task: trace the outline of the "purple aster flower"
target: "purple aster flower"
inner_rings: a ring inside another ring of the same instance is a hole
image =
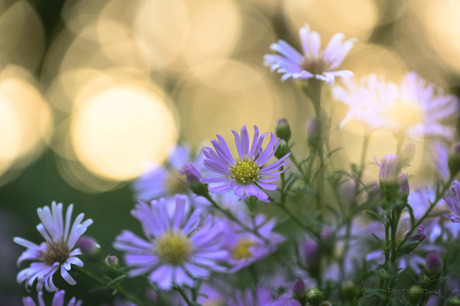
[[[237,224],[226,220],[225,243],[222,247],[228,251],[228,256],[226,260],[231,267],[230,272],[232,273],[257,261],[276,251],[277,245],[285,240],[283,236],[272,231],[272,230],[276,223],[275,220],[267,221],[263,215],[257,215],[254,219],[247,216],[244,219],[244,223],[248,225],[251,229],[256,229],[261,236],[265,238],[267,242],[265,242],[254,234],[246,231]]]
[[[258,286],[256,290],[248,289],[244,292],[236,292],[235,297],[227,301],[227,306],[252,306],[256,305],[273,306],[300,306],[299,302],[295,300],[290,300],[287,295],[282,295],[278,297],[270,290],[267,288]]]
[[[37,291],[41,291],[44,285],[46,290],[50,292],[59,290],[54,284],[52,278],[55,272],[59,270],[62,277],[71,285],[76,285],[75,281],[68,273],[72,265],[83,266],[83,262],[76,256],[82,254],[79,248],[75,248],[77,242],[93,221],[90,219],[83,221],[84,213],[79,214],[71,226],[71,218],[73,209],[73,205],[69,205],[66,214],[65,221],[63,218],[62,204],[57,204],[53,201],[51,209],[47,206],[38,209],[38,215],[42,223],[37,225],[37,229],[46,241],[38,245],[19,237],[14,237],[14,242],[28,248],[21,255],[18,260],[18,265],[25,260],[33,261],[29,267],[19,272],[17,276],[18,283],[25,281],[26,288],[32,285],[37,279]]]
[[[303,55],[284,41],[280,40],[270,46],[271,49],[280,53],[282,55],[265,55],[264,60],[264,64],[271,67],[271,71],[277,71],[283,74],[282,82],[290,78],[304,80],[315,78],[330,83],[334,83],[336,77],[348,78],[354,74],[350,71],[346,70],[338,71],[334,71],[342,62],[344,58],[353,46],[355,39],[348,40],[343,42],[344,36],[342,33],[338,33],[333,36],[324,50],[320,50],[321,46],[320,36],[317,32],[311,31],[308,25],[306,25],[298,31],[299,33]]]
[[[193,278],[207,278],[210,274],[210,270],[219,271],[225,270],[216,263],[227,256],[227,251],[221,249],[222,240],[220,239],[224,224],[220,222],[215,223],[210,215],[202,220],[200,218],[203,214],[202,209],[195,209],[192,213],[188,213],[186,208],[188,200],[186,196],[176,195],[174,202],[163,199],[150,201],[150,205],[140,201],[130,213],[140,221],[147,240],[141,238],[129,231],[124,231],[116,239],[113,247],[125,253],[124,259],[127,265],[131,267],[130,276],[136,276],[148,273],[151,281],[157,283],[160,288],[167,290],[171,288],[173,284],[193,286]]]
[[[453,213],[453,215],[445,215],[454,223],[460,223],[460,183],[456,180],[455,180],[449,191],[443,199],[448,204],[450,208]]]
[[[64,306],[64,300],[65,292],[64,290],[60,290],[55,292],[52,302],[51,306]],[[24,297],[22,301],[23,301],[24,306],[36,306],[36,304],[32,298],[30,297]],[[82,305],[82,301],[80,300],[76,300],[75,297],[71,297],[73,298],[68,302],[67,306],[78,306]],[[45,306],[45,304],[43,298],[43,292],[41,291],[39,292],[38,293],[38,305],[41,306]]]
[[[407,74],[399,85],[395,84],[373,74],[363,77],[359,80],[347,81],[344,87],[338,86],[333,89],[333,93],[336,99],[348,105],[349,110],[345,118],[341,121],[340,126],[344,126],[347,122],[352,121],[360,122],[371,132],[378,129],[386,129],[391,131],[396,135],[404,135],[408,137],[440,137],[451,140],[454,130],[453,126],[446,126],[445,122],[458,116],[458,98],[452,95],[445,95],[441,88],[432,84],[428,84],[423,78],[412,72]]]
[[[232,130],[235,138],[236,147],[239,155],[237,159],[233,157],[226,142],[222,136],[216,135],[219,141],[215,140],[212,141],[215,151],[208,147],[203,150],[205,157],[204,166],[210,170],[218,174],[218,177],[201,179],[202,183],[209,184],[209,191],[217,193],[223,193],[232,190],[241,198],[253,195],[263,201],[268,202],[268,196],[262,189],[274,190],[278,187],[274,184],[280,174],[287,170],[288,164],[287,159],[290,153],[270,165],[266,166],[267,162],[271,159],[280,144],[280,140],[272,132],[268,146],[263,151],[262,146],[263,142],[268,133],[265,133],[259,136],[259,129],[254,125],[254,136],[251,147],[248,132],[246,126],[243,126],[240,135],[234,130]],[[281,166],[285,169],[280,170]]]

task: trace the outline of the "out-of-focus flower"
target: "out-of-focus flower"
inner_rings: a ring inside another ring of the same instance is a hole
[[[447,241],[451,235],[453,239],[457,239],[460,235],[460,227],[458,224],[450,222],[443,216],[434,217],[425,219],[423,223],[425,230],[428,234],[428,242],[433,243],[441,236],[442,241]],[[417,219],[421,218],[426,211],[436,198],[436,193],[434,187],[423,187],[411,192],[408,199],[408,203],[413,209],[414,215]],[[433,213],[437,212],[448,211],[449,207],[444,198],[433,208]]]
[[[445,95],[441,88],[433,84],[429,84],[415,73],[411,72],[406,75],[399,86],[373,74],[366,76],[357,81],[353,80],[348,81],[344,87],[338,86],[333,89],[333,93],[336,99],[345,103],[349,108],[347,115],[341,122],[340,127],[353,120],[361,123],[370,131],[378,129],[386,129],[391,131],[396,135],[404,135],[408,137],[440,137],[451,140],[454,131],[454,127],[444,125],[446,120],[453,119],[458,116],[458,98],[452,95]]]
[[[451,176],[455,176],[460,170],[460,141],[453,146],[453,147],[448,157],[448,166],[450,173]]]
[[[451,221],[455,223],[460,223],[460,184],[456,179],[445,197],[443,198],[449,206],[451,210],[453,213],[453,215],[446,215],[446,217],[450,218]]]
[[[18,265],[25,260],[33,261],[29,267],[20,271],[17,277],[18,284],[25,281],[26,288],[32,285],[37,279],[37,291],[41,291],[43,287],[50,292],[59,290],[54,284],[52,278],[55,272],[60,269],[60,273],[64,280],[71,285],[76,285],[75,281],[68,272],[71,268],[71,265],[83,266],[83,263],[77,256],[82,254],[81,250],[75,247],[78,240],[81,236],[93,222],[91,219],[83,221],[84,213],[79,214],[71,227],[71,221],[73,205],[69,205],[66,214],[65,221],[63,218],[62,204],[53,202],[50,208],[46,206],[37,210],[41,223],[37,225],[37,229],[46,241],[38,245],[19,237],[14,237],[14,242],[27,248],[18,259]]]
[[[221,249],[222,240],[220,238],[223,231],[223,223],[215,223],[210,215],[202,220],[203,211],[197,208],[190,215],[186,210],[188,198],[182,195],[176,195],[174,203],[163,199],[150,201],[150,205],[143,202],[138,203],[131,214],[140,221],[147,241],[128,231],[124,231],[116,239],[113,246],[119,250],[125,252],[124,258],[127,265],[131,267],[130,275],[135,276],[150,273],[149,277],[151,281],[157,283],[161,289],[168,290],[175,284],[193,286],[193,278],[208,278],[210,270],[219,271],[225,270],[216,263],[227,256],[227,251]]]
[[[234,298],[228,300],[226,305],[231,306],[252,306],[256,305],[273,306],[300,306],[300,303],[297,301],[288,299],[287,295],[282,295],[277,298],[273,292],[267,288],[263,287],[257,287],[256,291],[249,289],[244,292],[237,292]]]
[[[343,33],[338,33],[333,36],[324,50],[320,50],[321,46],[321,41],[318,33],[310,30],[310,26],[306,25],[299,30],[302,51],[302,55],[285,41],[280,40],[269,47],[282,55],[275,55],[269,54],[264,56],[264,64],[271,67],[271,71],[277,71],[282,74],[282,82],[290,78],[304,80],[315,78],[330,83],[334,83],[336,77],[348,78],[354,74],[349,70],[333,71],[340,65],[347,54],[353,46],[355,39],[343,41],[344,37]]]
[[[441,272],[443,266],[443,262],[439,252],[430,252],[426,257],[426,268],[428,272],[429,273],[436,274]]]
[[[64,306],[64,302],[65,292],[64,290],[60,290],[55,292],[52,302],[52,306]],[[36,306],[36,304],[32,298],[30,297],[24,297],[22,301],[23,301],[24,306]],[[72,299],[68,302],[67,306],[78,306],[82,305],[82,301],[80,300],[76,300],[76,298],[72,296]],[[38,305],[41,306],[45,306],[45,304],[43,298],[43,292],[41,291],[39,292],[38,293]]]
[[[263,201],[268,202],[268,196],[262,189],[274,190],[278,187],[274,184],[280,174],[287,170],[289,153],[277,161],[270,165],[266,165],[273,156],[280,143],[280,139],[271,133],[270,141],[265,150],[261,149],[265,137],[269,134],[265,133],[259,136],[259,129],[254,125],[255,132],[251,147],[247,127],[243,125],[240,136],[235,130],[232,131],[234,135],[237,150],[239,155],[237,159],[232,156],[226,142],[222,136],[216,135],[219,141],[215,140],[212,141],[215,151],[209,147],[206,147],[203,152],[205,156],[204,163],[205,167],[219,175],[217,177],[201,179],[201,182],[209,184],[209,191],[217,193],[223,193],[232,190],[241,198],[253,195]],[[285,168],[279,171],[280,166]]]
[[[274,220],[267,221],[263,215],[258,215],[253,219],[246,216],[244,223],[253,229],[257,229],[258,233],[267,240],[265,241],[258,237],[253,233],[249,233],[243,229],[236,223],[229,221],[226,222],[225,241],[223,248],[229,251],[226,260],[231,267],[229,272],[234,272],[251,264],[252,263],[265,257],[276,250],[278,244],[286,240],[283,236],[272,231],[276,223]]]
[[[188,193],[188,189],[186,184],[180,180],[180,175],[179,170],[190,161],[191,155],[190,150],[185,146],[177,146],[171,151],[168,162],[164,165],[160,165],[148,170],[135,181],[132,186],[136,199],[147,201],[156,198],[168,196],[172,196],[177,193],[182,194]]]
[[[81,236],[79,240],[77,241],[76,246],[84,253],[82,254],[92,255],[96,254],[99,250],[100,246],[94,238],[90,236]]]

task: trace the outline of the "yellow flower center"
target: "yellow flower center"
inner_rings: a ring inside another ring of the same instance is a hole
[[[401,129],[406,129],[410,127],[423,122],[424,120],[425,114],[423,110],[418,103],[411,101],[399,101],[399,103],[394,103],[393,105],[389,106],[385,113],[385,117],[391,121],[396,123]]]
[[[62,264],[66,261],[69,257],[70,252],[68,247],[67,244],[62,241],[57,242],[51,241],[49,241],[41,259],[48,265],[52,266],[55,262]]]
[[[238,260],[247,259],[251,258],[253,255],[250,249],[251,247],[256,245],[255,241],[251,239],[241,239],[235,246],[231,251],[231,255],[236,259]]]
[[[192,245],[189,238],[180,233],[169,232],[164,234],[161,238],[156,241],[155,251],[162,261],[169,264],[177,265],[183,263],[190,255],[192,251]]]
[[[237,184],[242,185],[248,185],[254,183],[259,177],[259,166],[252,160],[243,160],[237,162],[231,169],[231,176]]]

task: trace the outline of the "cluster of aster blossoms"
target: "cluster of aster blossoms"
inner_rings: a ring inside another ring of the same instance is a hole
[[[18,265],[30,260],[30,266],[18,272],[17,281],[29,288],[37,281],[38,305],[44,305],[44,291],[55,292],[52,303],[57,306],[64,305],[64,291],[54,284],[53,276],[57,271],[70,286],[77,283],[69,273],[72,265],[78,266],[79,276],[87,275],[114,294],[119,294],[133,305],[207,305],[215,303],[243,306],[264,305],[331,305],[330,300],[342,305],[354,305],[379,302],[390,306],[408,300],[415,305],[431,301],[434,297],[419,295],[417,290],[442,288],[445,300],[455,301],[457,276],[448,270],[456,263],[447,255],[450,242],[460,239],[460,184],[455,178],[460,169],[460,145],[454,151],[457,155],[443,151],[436,158],[442,180],[435,186],[411,190],[409,186],[410,175],[402,171],[410,162],[415,150],[406,140],[416,137],[426,137],[444,144],[453,142],[454,128],[447,122],[458,116],[458,99],[413,73],[408,73],[399,84],[387,81],[383,76],[370,75],[356,80],[350,70],[337,70],[355,43],[355,39],[345,40],[342,33],[335,34],[323,50],[319,34],[306,25],[299,30],[301,53],[281,39],[269,47],[280,54],[267,54],[263,62],[282,75],[281,79],[316,84],[305,91],[315,108],[316,117],[307,137],[309,153],[304,159],[294,155],[288,120],[279,120],[275,133],[260,133],[257,125],[251,138],[246,124],[238,131],[232,129],[234,146],[220,134],[195,157],[185,145],[173,149],[166,163],[147,170],[132,186],[136,203],[130,214],[140,223],[142,235],[123,228],[113,242],[112,247],[123,254],[124,267],[115,255],[102,260],[104,277],[89,273],[79,257],[83,251],[99,247],[95,241],[82,235],[93,222],[81,214],[72,222],[73,204],[68,207],[64,217],[63,204],[54,204],[37,209],[41,223],[36,227],[46,241],[38,245],[22,238],[14,238],[15,242],[27,248],[18,259]],[[328,144],[329,117],[322,108],[321,86],[331,86],[334,98],[348,105],[349,110],[340,127],[353,120],[362,123],[371,135],[374,130],[383,129],[393,132],[398,142],[396,153],[386,152],[377,164],[380,174],[370,183],[365,176],[367,143],[363,144],[363,157],[360,165],[352,165],[350,173],[334,164],[335,152]],[[144,280],[149,289],[146,299],[126,291],[122,280],[136,277]],[[401,298],[388,289],[405,286],[404,281],[417,279],[413,274],[429,276],[432,283],[423,280],[410,281],[412,293]],[[24,297],[23,305],[37,305],[32,297]],[[72,298],[67,305],[80,305],[81,301]],[[344,81],[335,87],[337,76]]]

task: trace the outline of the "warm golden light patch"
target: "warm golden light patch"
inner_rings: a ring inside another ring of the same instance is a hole
[[[159,164],[167,157],[170,149],[174,144],[177,138],[177,130],[176,121],[172,111],[166,104],[162,97],[141,86],[119,84],[120,85],[102,89],[97,94],[93,87],[93,95],[84,95],[86,101],[79,101],[79,106],[72,120],[71,135],[72,146],[77,157],[86,168],[97,175],[110,180],[127,180],[138,176],[145,170],[145,166],[150,163]]]
[[[401,131],[403,131],[406,129],[418,124],[423,123],[425,117],[425,113],[421,107],[416,102],[410,101],[396,101],[385,110],[385,116],[390,122],[394,122]]]

